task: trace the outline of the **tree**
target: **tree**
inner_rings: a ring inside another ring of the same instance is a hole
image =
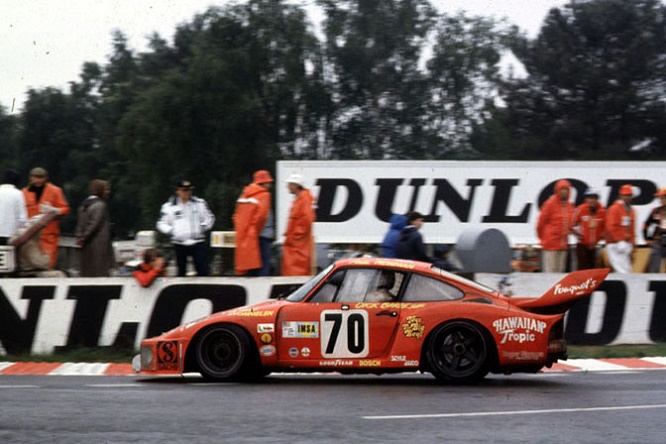
[[[508,82],[504,95],[508,112],[506,121],[518,149],[527,158],[575,159],[606,158],[626,158],[630,156],[628,149],[638,141],[647,138],[655,138],[655,144],[662,153],[665,145],[663,92],[666,57],[666,43],[663,23],[666,17],[664,6],[657,0],[595,0],[573,3],[561,9],[551,9],[537,40],[513,47],[516,54],[525,65],[530,75],[528,79]]]

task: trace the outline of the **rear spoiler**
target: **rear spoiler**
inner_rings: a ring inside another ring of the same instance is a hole
[[[577,301],[588,296],[598,288],[605,279],[609,273],[611,269],[591,269],[577,271],[570,273],[565,276],[539,298],[511,298],[509,302],[513,305],[534,313],[545,314],[560,314],[564,313]]]

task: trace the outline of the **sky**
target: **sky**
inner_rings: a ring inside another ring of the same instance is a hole
[[[78,81],[83,64],[90,61],[106,64],[111,48],[113,30],[118,29],[125,34],[132,49],[141,52],[147,49],[148,38],[154,31],[171,43],[177,26],[191,21],[194,15],[203,12],[210,6],[221,6],[232,2],[227,0],[5,0],[0,1],[0,104],[7,113],[19,113],[29,88],[39,90],[50,86],[68,92],[69,82]],[[469,16],[504,17],[521,28],[531,37],[535,37],[549,9],[567,4],[569,0],[430,0],[442,12],[453,14],[464,10]],[[314,5],[314,0],[295,0],[291,2],[307,7]]]

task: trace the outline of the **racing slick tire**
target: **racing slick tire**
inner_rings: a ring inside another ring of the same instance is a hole
[[[195,346],[196,361],[200,372],[206,380],[219,382],[232,381],[247,381],[256,379],[261,374],[261,367],[256,356],[256,352],[250,341],[248,334],[240,327],[233,325],[216,325],[206,329],[199,338]]]
[[[490,366],[491,349],[487,336],[481,327],[474,323],[467,321],[459,320],[440,325],[433,331],[426,346],[426,355],[430,370],[439,381],[457,384],[473,384],[483,379],[488,373]]]

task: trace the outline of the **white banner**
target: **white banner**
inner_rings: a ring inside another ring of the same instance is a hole
[[[537,244],[535,228],[541,204],[551,195],[554,184],[560,179],[568,179],[573,187],[571,199],[576,205],[582,203],[584,191],[590,186],[600,192],[600,200],[606,207],[615,200],[622,184],[631,184],[634,188],[633,204],[637,214],[637,242],[644,243],[640,229],[651,208],[658,205],[653,195],[663,184],[663,174],[666,162],[574,162],[444,161],[282,161],[278,163],[276,185],[278,234],[284,233],[292,198],[283,182],[292,173],[302,174],[317,200],[318,208],[314,231],[318,243],[380,243],[388,228],[390,214],[418,211],[427,217],[422,230],[426,243],[454,243],[465,230],[495,228],[505,233],[511,244]]]

